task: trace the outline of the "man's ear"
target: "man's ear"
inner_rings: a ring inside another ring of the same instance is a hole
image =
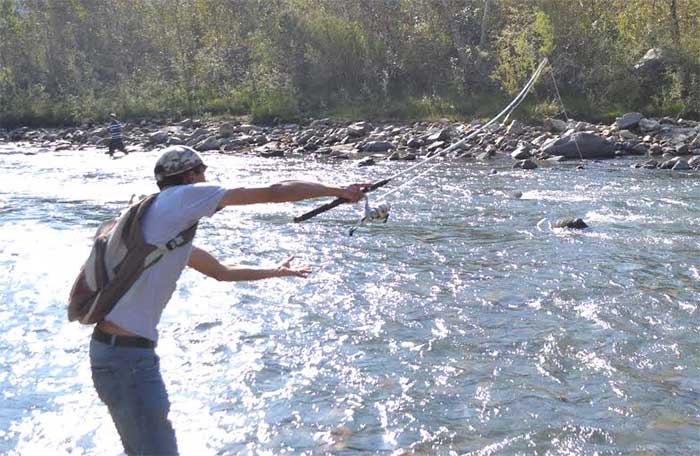
[[[194,183],[195,173],[195,172],[191,170],[186,172],[183,177],[183,183],[186,184],[190,184]]]

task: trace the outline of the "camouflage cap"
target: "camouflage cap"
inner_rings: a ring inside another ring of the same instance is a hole
[[[183,173],[194,169],[203,164],[203,161],[197,152],[190,147],[179,145],[166,148],[156,163],[154,171],[156,181],[160,181],[167,177]]]

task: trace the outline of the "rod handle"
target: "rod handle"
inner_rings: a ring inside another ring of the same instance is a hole
[[[347,200],[341,198],[337,198],[330,202],[316,208],[306,213],[296,217],[292,220],[296,223],[302,222],[314,217],[322,213],[332,209],[342,204],[347,202]],[[365,193],[371,192],[384,185],[390,182],[390,179],[385,179],[372,184],[362,190]]]

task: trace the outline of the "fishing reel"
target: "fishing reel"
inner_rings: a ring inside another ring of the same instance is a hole
[[[369,206],[369,200],[365,195],[365,203],[364,214],[357,224],[349,230],[349,235],[352,236],[356,229],[360,227],[363,223],[368,222],[378,221],[386,223],[388,219],[390,210],[390,205],[385,202],[381,203],[374,207]]]
[[[388,220],[390,208],[389,204],[385,202],[380,204],[375,207],[370,207],[369,204],[368,198],[365,198],[365,203],[364,216],[362,221],[380,221],[384,223]]]

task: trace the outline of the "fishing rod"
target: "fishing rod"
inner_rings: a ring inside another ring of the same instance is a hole
[[[331,202],[318,207],[315,209],[293,219],[294,222],[297,223],[307,220],[336,207],[342,204],[348,201],[342,198],[341,198],[337,198]],[[364,188],[362,190],[363,193],[367,193],[375,190],[389,183],[391,179],[383,179]]]
[[[393,180],[422,166],[458,148],[493,124],[499,119],[515,110],[523,101],[548,62],[546,56],[540,63],[529,80],[518,94],[507,107],[485,124],[469,134],[462,140],[408,168],[370,185],[361,191],[366,194],[386,185]],[[390,207],[386,202],[375,208],[370,207],[365,195],[365,214],[350,231],[350,237],[358,227],[367,221],[379,220],[385,222],[388,218]],[[307,220],[347,202],[344,198],[339,198],[321,206],[293,219],[297,223]],[[396,188],[381,195],[381,199],[399,190],[436,167],[440,162],[419,173]],[[455,158],[460,158],[468,152],[464,152]]]

